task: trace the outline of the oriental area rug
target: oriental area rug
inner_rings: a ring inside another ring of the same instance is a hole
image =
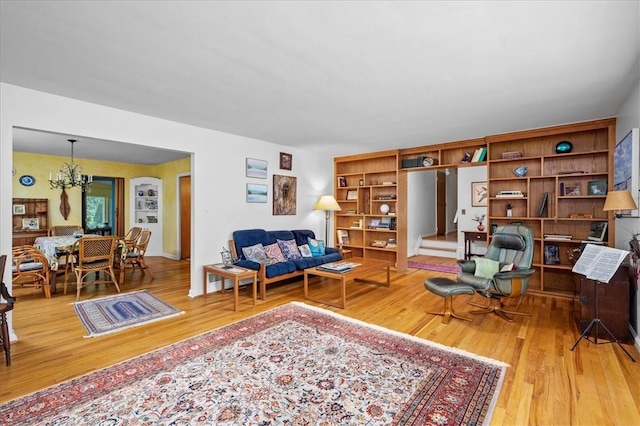
[[[74,303],[74,308],[80,320],[89,333],[86,337],[94,337],[112,333],[179,315],[184,313],[145,290],[83,301]]]
[[[457,274],[461,271],[460,267],[456,265],[455,266],[449,265],[435,264],[424,262],[408,260],[406,265],[411,268],[433,271],[446,273]]]
[[[355,320],[318,308],[293,302],[252,317],[0,405],[0,416],[4,424],[125,424],[285,425],[361,425],[488,424],[502,384],[507,365],[502,363]]]

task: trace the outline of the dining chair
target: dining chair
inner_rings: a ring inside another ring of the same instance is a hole
[[[11,296],[8,292],[8,289],[3,281],[4,272],[7,260],[7,255],[2,255],[0,258],[0,294],[2,301],[0,301],[0,342],[2,342],[3,350],[4,350],[6,366],[11,366],[10,349],[10,341],[7,316],[6,313],[12,310],[15,302],[16,298]]]
[[[124,242],[126,246],[126,250],[131,252],[134,248],[137,241],[140,236],[142,229],[141,227],[132,227],[122,239]]]
[[[77,291],[76,300],[79,300],[81,289],[92,283],[96,284],[103,283],[107,284],[113,283],[119,293],[120,291],[113,267],[114,252],[117,246],[117,240],[112,236],[93,236],[78,239],[73,246],[72,252],[76,253],[76,261],[72,268],[76,277],[76,283]],[[104,275],[104,280],[96,279],[90,282],[85,280],[91,273],[98,273],[102,271]],[[68,281],[65,279],[64,288],[64,295],[67,291]]]
[[[14,286],[42,288],[46,298],[51,298],[50,269],[49,263],[45,255],[32,246],[28,245],[17,246],[12,249],[12,282]]]
[[[131,270],[140,269],[144,275],[146,269],[153,280],[155,278],[145,261],[145,256],[152,232],[148,230],[142,230],[136,243],[131,251],[127,251],[124,260],[124,266],[121,272],[121,278],[128,264]]]
[[[68,236],[80,234],[84,234],[84,231],[82,227],[78,225],[61,225],[57,226],[52,226],[49,230],[49,236]]]

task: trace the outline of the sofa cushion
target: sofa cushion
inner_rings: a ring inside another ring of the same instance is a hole
[[[294,234],[295,239],[298,246],[306,244],[308,244],[308,238],[316,239],[315,234],[313,231],[306,229],[302,229],[300,230],[294,230],[290,231]]]
[[[325,245],[323,241],[314,239],[309,237],[308,239],[308,243],[311,250],[313,257],[322,256],[325,254]]]
[[[277,240],[290,240],[294,239],[294,236],[292,232],[288,230],[276,230],[274,231],[267,231],[267,238],[266,243],[270,244],[273,243],[277,243]]]
[[[276,262],[284,262],[287,260],[283,254],[278,243],[271,243],[273,244],[266,245],[264,248],[267,258],[268,258]]]
[[[244,254],[243,248],[253,246],[258,243],[262,244],[267,242],[268,238],[267,232],[262,229],[248,229],[244,230],[233,231],[233,237],[234,243],[236,250],[236,254],[242,259],[246,259],[248,260]]]
[[[262,243],[258,243],[251,246],[243,247],[242,250],[244,257],[248,260],[259,263],[268,263],[268,258],[263,247]]]
[[[267,278],[271,278],[290,273],[296,271],[296,266],[293,262],[288,261],[284,262],[275,263],[267,266],[266,267],[265,273]]]
[[[286,260],[292,260],[301,259],[302,257],[299,251],[295,239],[289,240],[278,240],[278,244]]]
[[[312,256],[312,254],[309,245],[306,243],[299,246],[298,247],[299,250],[302,257],[305,258],[311,258]]]

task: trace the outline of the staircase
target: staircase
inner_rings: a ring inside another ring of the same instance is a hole
[[[420,241],[416,254],[457,259],[458,258],[457,251],[457,241],[451,241],[431,239],[423,236]]]

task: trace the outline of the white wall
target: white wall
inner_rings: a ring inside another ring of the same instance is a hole
[[[417,172],[407,172],[407,247],[408,256],[415,255],[415,250],[418,239],[420,235],[436,235],[436,210],[435,206],[436,198],[436,173],[433,169]]]
[[[487,165],[482,166],[466,167],[462,167],[458,169],[458,246],[457,255],[458,259],[464,258],[464,231],[472,231],[477,229],[478,223],[472,220],[475,215],[487,214],[487,207],[471,207],[471,183],[487,181]],[[474,246],[473,253],[483,254],[485,250],[483,248]],[[486,217],[483,225],[487,225]]]
[[[192,152],[192,216],[191,281],[190,296],[202,294],[202,265],[220,261],[220,250],[227,245],[233,230],[248,228],[281,229],[310,228],[318,235],[324,235],[324,213],[312,211],[320,194],[332,193],[333,158],[319,154],[143,115],[0,83],[0,253],[9,253],[12,245],[12,128],[16,126],[47,131],[125,142],[134,144]],[[273,216],[271,201],[264,204],[247,204],[245,200],[246,182],[268,183],[270,200],[273,174],[297,176],[297,216]],[[245,178],[245,157],[268,160],[268,180]],[[279,155],[281,151],[293,154],[293,171],[279,170]],[[7,268],[4,282],[10,282],[10,274]]]

